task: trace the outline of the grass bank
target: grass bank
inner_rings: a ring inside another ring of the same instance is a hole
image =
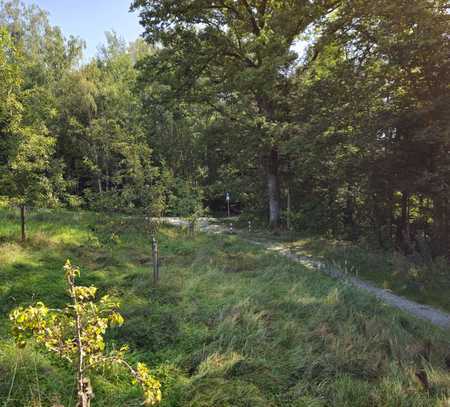
[[[45,353],[33,349],[17,350],[10,338],[7,314],[13,308],[39,299],[56,308],[66,301],[62,266],[67,257],[82,268],[81,283],[98,285],[102,294],[109,293],[121,298],[125,326],[110,332],[111,344],[129,343],[131,349],[130,360],[144,360],[153,368],[163,385],[163,406],[221,407],[232,406],[447,406],[450,398],[450,342],[446,333],[398,312],[347,286],[241,241],[238,237],[199,235],[193,238],[176,229],[162,228],[159,239],[162,261],[162,280],[158,287],[152,286],[150,243],[141,221],[81,212],[36,212],[31,215],[29,226],[30,241],[23,245],[18,242],[18,219],[15,213],[2,210],[0,215],[0,398],[5,406],[48,406],[59,402],[68,407],[74,388],[71,372],[65,365]],[[139,406],[139,394],[127,382],[118,370],[93,377],[96,394],[93,406]]]
[[[430,259],[417,254],[408,257],[394,251],[377,250],[367,245],[310,237],[300,238],[291,237],[286,243],[294,253],[310,256],[323,260],[334,265],[344,272],[358,276],[364,280],[372,282],[379,287],[383,288],[422,304],[430,305],[450,313],[450,266],[446,258]]]
[[[274,241],[284,245],[297,255],[310,256],[331,264],[343,272],[358,276],[362,279],[373,283],[377,286],[388,290],[421,304],[429,305],[450,313],[450,265],[448,259],[441,257],[433,259],[429,247],[423,242],[416,248],[416,252],[408,256],[393,250],[377,249],[372,245],[362,242],[356,243],[295,232],[280,231],[276,234],[269,231],[259,222],[253,221],[251,233],[248,233],[248,222],[245,217],[237,218],[224,219],[220,222],[226,226],[231,222],[239,231],[240,236],[253,240]]]

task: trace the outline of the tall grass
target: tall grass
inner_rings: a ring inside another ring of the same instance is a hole
[[[326,262],[335,265],[340,269],[374,283],[380,287],[387,289],[418,302],[436,307],[450,313],[450,265],[447,259],[441,257],[433,259],[427,253],[425,249],[408,256],[395,251],[377,250],[365,244],[354,244],[347,242],[330,241],[314,238],[306,238],[298,240],[292,237],[292,241],[288,244],[300,253],[320,257]]]
[[[32,214],[30,221],[30,242],[20,246],[16,238],[16,216],[6,211],[0,211],[0,392],[3,406],[46,406],[58,403],[68,406],[73,392],[73,376],[66,366],[49,355],[30,349],[18,350],[10,340],[6,315],[13,307],[40,299],[55,307],[66,301],[61,267],[66,257],[81,266],[83,283],[97,285],[103,293],[110,293],[120,298],[126,322],[122,328],[112,331],[108,346],[117,346],[124,341],[131,345],[131,358],[143,360],[154,368],[163,385],[163,406],[221,407],[234,406],[445,406],[450,396],[450,375],[446,362],[450,349],[450,342],[446,333],[406,316],[347,286],[241,241],[236,236],[187,236],[176,229],[162,228],[159,239],[162,260],[161,281],[157,287],[152,285],[150,240],[139,220],[100,217],[92,213],[40,212]],[[95,395],[94,406],[139,406],[139,396],[118,371],[110,371],[94,377]],[[426,377],[426,384],[417,377]]]

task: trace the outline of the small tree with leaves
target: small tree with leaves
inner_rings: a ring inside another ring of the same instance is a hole
[[[54,200],[53,180],[51,175],[51,157],[53,153],[55,141],[53,137],[47,135],[45,128],[37,128],[27,127],[20,130],[16,137],[16,146],[13,153],[9,158],[6,169],[1,178],[2,193],[10,198],[10,202],[14,205],[19,207],[21,212],[21,237],[22,241],[26,241],[25,216],[25,208],[49,203]]]
[[[106,331],[109,327],[122,325],[124,319],[118,312],[119,304],[106,295],[97,302],[95,300],[97,288],[93,286],[87,287],[76,285],[76,279],[80,274],[80,270],[67,261],[64,267],[71,302],[63,309],[51,309],[41,302],[26,308],[21,307],[14,310],[9,314],[13,325],[13,333],[19,346],[24,347],[27,339],[34,338],[35,341],[71,364],[76,371],[77,391],[77,407],[89,407],[93,394],[88,374],[99,367],[111,367],[115,365],[123,366],[130,373],[133,383],[141,385],[144,395],[144,405],[157,405],[161,399],[160,383],[151,374],[145,364],[138,363],[136,369],[123,359],[128,347],[124,346],[117,350],[106,352],[104,337]]]
[[[21,211],[21,229],[22,241],[26,240],[25,221],[25,208],[48,203],[55,200],[55,169],[52,156],[54,152],[55,138],[49,135],[45,124],[31,114],[33,107],[24,102],[30,95],[30,90],[24,91],[22,87],[24,81],[21,56],[16,49],[8,33],[0,29],[0,81],[2,85],[0,92],[0,195],[7,197],[12,205],[20,207]],[[58,179],[62,182],[62,176]],[[59,176],[61,171],[57,171]]]

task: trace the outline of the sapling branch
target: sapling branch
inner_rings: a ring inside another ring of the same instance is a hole
[[[122,316],[117,311],[120,305],[107,295],[95,302],[97,287],[85,287],[76,285],[76,279],[80,274],[80,270],[67,261],[64,267],[69,294],[71,301],[64,309],[51,309],[41,302],[26,308],[21,307],[14,310],[9,314],[13,327],[13,333],[19,346],[24,347],[27,339],[33,338],[37,344],[44,346],[47,351],[57,354],[62,359],[71,363],[76,373],[77,393],[77,407],[90,407],[90,403],[93,397],[93,393],[88,374],[100,366],[106,367],[116,365],[120,365],[128,371],[132,379],[132,383],[140,385],[144,395],[144,404],[150,406],[158,404],[161,399],[160,382],[151,375],[149,368],[140,362],[135,369],[124,359],[127,347],[123,346],[117,351],[105,352],[104,334],[109,327],[122,325],[124,321]]]

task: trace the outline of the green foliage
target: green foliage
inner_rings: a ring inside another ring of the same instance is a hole
[[[171,144],[175,135],[180,144],[205,153],[204,158],[190,152],[189,157],[203,173],[207,200],[218,209],[224,192],[231,190],[239,203],[261,212],[271,206],[287,207],[286,197],[279,193],[290,188],[297,230],[310,230],[352,240],[365,236],[380,246],[397,248],[406,253],[412,252],[423,234],[434,256],[449,255],[448,221],[448,118],[445,107],[448,103],[448,42],[441,40],[447,33],[444,1],[383,2],[358,1],[350,4],[343,2],[241,2],[237,4],[222,2],[210,6],[201,1],[185,2],[139,0],[134,2],[149,41],[163,43],[165,47],[140,62],[142,92],[149,109],[163,112],[161,123],[172,130],[166,136]],[[185,122],[197,124],[195,131],[191,131],[192,143],[187,145],[180,134]],[[294,41],[308,39],[303,57],[295,60]],[[181,154],[173,158],[166,143],[158,143],[159,154],[179,163]],[[270,174],[272,188],[262,180]]]
[[[34,104],[30,103],[30,98],[35,88],[27,89],[23,87],[26,83],[24,75],[25,70],[20,63],[23,59],[7,33],[2,29],[0,33],[0,75],[6,85],[0,108],[0,195],[8,197],[11,204],[23,207],[28,206],[32,207],[44,204],[50,206],[58,202],[58,192],[64,189],[64,184],[61,174],[61,167],[51,159],[54,152],[55,139],[49,135],[46,125],[36,113]],[[22,217],[22,239],[25,240],[25,219]],[[34,95],[37,99],[41,100],[39,96]]]
[[[94,302],[98,288],[93,286],[87,287],[76,285],[75,279],[80,276],[80,270],[67,261],[64,268],[72,303],[61,310],[49,309],[43,302],[38,302],[33,306],[17,308],[10,313],[10,317],[13,327],[13,334],[19,346],[24,348],[27,339],[32,338],[40,345],[73,365],[77,372],[78,401],[82,407],[90,405],[82,403],[85,397],[89,400],[91,390],[84,387],[86,376],[91,369],[116,365],[124,365],[131,372],[135,384],[139,383],[142,387],[146,405],[154,405],[159,403],[161,399],[160,384],[150,373],[149,369],[142,363],[138,363],[137,368],[133,369],[124,359],[124,354],[128,348],[124,345],[118,350],[105,353],[104,336],[108,327],[121,326],[125,320],[117,311],[119,304],[106,295],[102,297],[98,303]]]
[[[5,136],[10,133],[14,133],[17,129],[19,125],[21,114],[23,108],[20,102],[18,94],[22,80],[21,73],[17,56],[16,50],[12,43],[10,36],[6,29],[2,28],[0,31],[0,79],[2,82],[1,95],[0,114],[1,132],[2,136],[1,143],[1,163],[4,164],[5,158],[3,154],[8,151],[8,145],[5,141]]]
[[[349,240],[366,239],[378,246],[397,249],[409,255],[428,245],[431,257],[448,256],[450,249],[448,129],[448,63],[447,18],[444,0],[380,1],[358,0],[350,3],[331,0],[316,2],[248,1],[208,3],[202,0],[136,0],[131,7],[139,12],[147,39],[128,44],[112,31],[94,59],[79,65],[83,44],[78,38],[65,38],[58,27],[52,27],[44,10],[14,1],[3,2],[0,8],[1,37],[0,76],[2,83],[0,110],[0,165],[5,182],[0,187],[0,196],[8,195],[30,205],[63,203],[71,207],[75,196],[81,200],[75,204],[99,211],[118,211],[158,216],[166,213],[186,216],[205,206],[216,212],[225,212],[224,192],[231,192],[233,209],[251,212],[266,221],[268,209],[272,226],[287,220],[287,194],[290,190],[292,226],[297,230],[316,232]]]
[[[186,103],[195,103],[199,105],[196,110],[205,123],[203,133],[213,134],[213,140],[203,143],[208,167],[214,172],[215,181],[221,182],[218,172],[235,172],[239,175],[250,167],[257,178],[263,178],[268,185],[267,192],[271,223],[277,227],[280,216],[280,178],[281,148],[290,135],[290,126],[286,124],[286,108],[284,90],[289,88],[288,72],[295,68],[297,55],[291,50],[296,38],[307,30],[308,26],[316,24],[336,7],[336,1],[323,1],[319,3],[269,1],[221,2],[211,5],[203,1],[135,0],[132,7],[140,12],[141,24],[145,27],[147,40],[153,44],[162,43],[164,48],[145,59],[140,63],[141,81],[154,105],[178,113],[184,112],[173,104],[181,98]],[[219,144],[224,144],[226,149],[219,149]]]
[[[171,189],[168,201],[168,211],[170,215],[185,217],[193,216],[197,217],[201,216],[203,209],[203,192],[201,188],[192,184],[192,182],[188,182],[181,180],[176,180],[173,186]]]
[[[285,151],[291,158],[286,174],[293,198],[292,203],[297,230],[311,230],[351,240],[364,239],[371,241],[374,246],[397,249],[408,255],[421,251],[424,245],[429,246],[431,256],[447,255],[449,246],[445,230],[448,196],[448,188],[442,184],[448,175],[448,157],[441,154],[448,147],[448,120],[441,103],[448,103],[448,61],[444,56],[448,51],[448,42],[441,41],[446,25],[441,1],[427,3],[421,0],[410,2],[358,2],[338,8],[332,19],[324,21],[320,34],[315,35],[315,43],[309,52],[316,57],[308,72],[300,71],[293,77],[292,103],[295,107],[291,121],[303,118]]]
[[[44,204],[51,204],[55,199],[51,182],[51,178],[47,176],[50,170],[50,160],[54,145],[54,139],[45,135],[45,129],[35,129],[27,127],[20,130],[16,137],[17,146],[14,152],[9,158],[1,182],[3,194],[9,196],[13,204],[23,206],[36,206]]]

